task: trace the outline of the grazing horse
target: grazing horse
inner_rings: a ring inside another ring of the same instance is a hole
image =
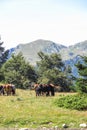
[[[42,88],[41,85],[37,84],[34,84],[34,88],[36,93],[36,96],[40,96],[42,92]]]
[[[8,84],[4,85],[4,91],[7,96],[10,95],[15,95],[15,86],[12,84]]]
[[[0,85],[0,95],[4,95],[5,93],[4,94],[4,89],[3,85]]]
[[[54,91],[55,87],[53,84],[49,84],[51,93],[51,96],[55,96],[55,89]]]
[[[55,95],[54,86],[53,84],[34,84],[34,88],[36,93],[36,96],[46,95],[47,96],[51,96],[49,95],[54,96]]]

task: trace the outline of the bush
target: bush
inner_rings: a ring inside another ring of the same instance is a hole
[[[79,94],[75,95],[70,95],[62,97],[63,98],[56,99],[54,103],[59,107],[61,107],[71,109],[82,110],[86,110],[87,108],[87,95],[85,94]]]

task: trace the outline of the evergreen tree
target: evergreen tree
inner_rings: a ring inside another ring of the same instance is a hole
[[[4,76],[2,71],[1,68],[2,66],[6,61],[8,57],[9,50],[6,50],[6,52],[3,46],[2,47],[3,43],[1,40],[1,36],[0,38],[0,83],[3,79],[4,81]]]
[[[67,78],[67,82],[70,87],[73,91],[75,91],[73,87],[74,85],[74,83],[76,79],[73,75],[72,73],[72,69],[70,65],[65,65],[64,70],[64,72]]]
[[[44,54],[43,52],[39,52],[38,55],[39,56],[41,60],[38,62],[37,62],[38,76],[39,74],[38,81],[38,82],[43,83],[50,83],[50,82],[56,85],[58,85],[62,87],[64,91],[68,91],[69,90],[66,78],[66,76],[63,71],[64,63],[62,61],[60,54],[54,53],[50,55]]]
[[[27,62],[25,60],[21,53],[17,54],[19,55],[12,55],[12,56],[2,67],[3,72],[5,77],[5,81],[8,83],[12,83],[16,85],[17,88],[28,88],[29,86],[29,82],[36,81],[36,74],[33,67]]]
[[[1,36],[0,39],[0,67],[1,67],[3,59],[2,57],[4,52],[4,47],[2,47],[3,43],[1,40]]]
[[[75,66],[78,68],[79,78],[77,80],[76,84],[77,88],[76,86],[77,90],[78,91],[82,93],[87,93],[87,58],[85,55],[83,58],[82,56],[83,62],[77,62],[79,63]]]

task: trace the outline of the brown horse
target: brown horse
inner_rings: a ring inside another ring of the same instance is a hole
[[[36,96],[40,96],[42,91],[40,85],[38,84],[34,84],[34,88],[36,93]]]
[[[8,96],[9,95],[15,95],[16,91],[15,93],[16,90],[14,85],[12,84],[5,84],[4,86],[3,84],[5,94]]]
[[[34,88],[36,93],[36,96],[46,95],[47,96],[54,96],[55,95],[55,91],[54,90],[55,86],[52,84],[34,84]]]

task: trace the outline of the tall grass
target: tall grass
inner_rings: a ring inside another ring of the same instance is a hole
[[[5,128],[9,127],[10,128],[14,128],[27,127],[31,128],[46,127],[51,127],[58,126],[60,129],[64,123],[68,125],[70,129],[71,128],[79,128],[79,124],[83,123],[87,123],[87,111],[81,111],[65,109],[57,107],[53,102],[55,101],[55,99],[59,98],[62,96],[68,95],[67,94],[59,93],[60,94],[56,93],[57,94],[53,97],[47,97],[43,96],[37,97],[36,98],[35,93],[34,91],[26,90],[17,90],[16,94],[18,95],[14,96],[0,96],[0,127]]]

